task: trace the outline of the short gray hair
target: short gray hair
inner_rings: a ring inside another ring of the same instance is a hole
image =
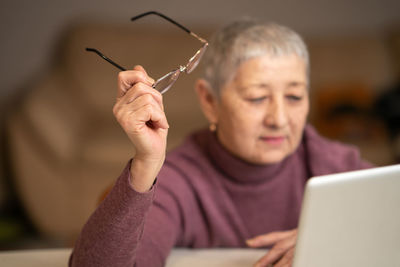
[[[234,22],[223,28],[214,35],[210,42],[210,46],[205,53],[202,63],[204,72],[204,79],[210,84],[213,93],[219,96],[220,90],[232,78],[240,64],[250,59],[265,55],[278,56],[294,54],[303,59],[306,65],[307,73],[307,78],[309,75],[309,56],[307,48],[301,36],[287,27],[278,24],[258,21],[246,18]]]

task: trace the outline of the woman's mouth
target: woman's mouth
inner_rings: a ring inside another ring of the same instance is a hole
[[[286,138],[283,136],[261,136],[260,139],[270,145],[277,146],[281,145],[285,140]]]

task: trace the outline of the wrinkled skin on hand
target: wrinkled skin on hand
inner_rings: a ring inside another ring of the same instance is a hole
[[[259,259],[254,265],[256,267],[265,267],[269,266],[280,267],[288,267],[292,266],[296,241],[297,241],[297,229],[293,229],[293,230],[277,232],[273,232],[263,235],[257,236],[246,241],[249,247],[256,248],[269,246],[273,247],[268,251],[266,255]]]
[[[133,144],[134,156],[131,166],[131,183],[134,189],[141,192],[144,192],[150,189],[165,159],[166,141],[169,126],[165,114],[161,94],[152,87],[154,80],[148,76],[145,70],[140,66],[136,66],[133,70],[120,72],[118,76],[118,89],[116,101],[113,111],[115,117]]]

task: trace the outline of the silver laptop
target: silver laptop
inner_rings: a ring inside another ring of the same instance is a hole
[[[379,266],[400,267],[400,164],[372,169],[315,177],[309,180],[306,187],[299,224],[299,229],[293,267],[358,267]]]

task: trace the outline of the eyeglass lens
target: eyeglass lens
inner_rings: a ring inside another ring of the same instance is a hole
[[[162,94],[169,90],[178,78],[181,72],[181,71],[180,67],[162,77],[155,82],[152,87],[158,91]],[[195,55],[191,58],[190,59],[186,65],[184,71],[189,74],[190,73],[197,67],[206,49],[207,45],[206,43],[202,48],[197,51]]]
[[[169,90],[178,78],[181,72],[180,69],[175,69],[177,70],[172,71],[160,78],[154,83],[152,87],[158,91],[162,94]]]
[[[197,51],[195,55],[191,58],[189,60],[186,66],[186,73],[190,74],[198,65],[208,45],[206,42],[202,48]]]

